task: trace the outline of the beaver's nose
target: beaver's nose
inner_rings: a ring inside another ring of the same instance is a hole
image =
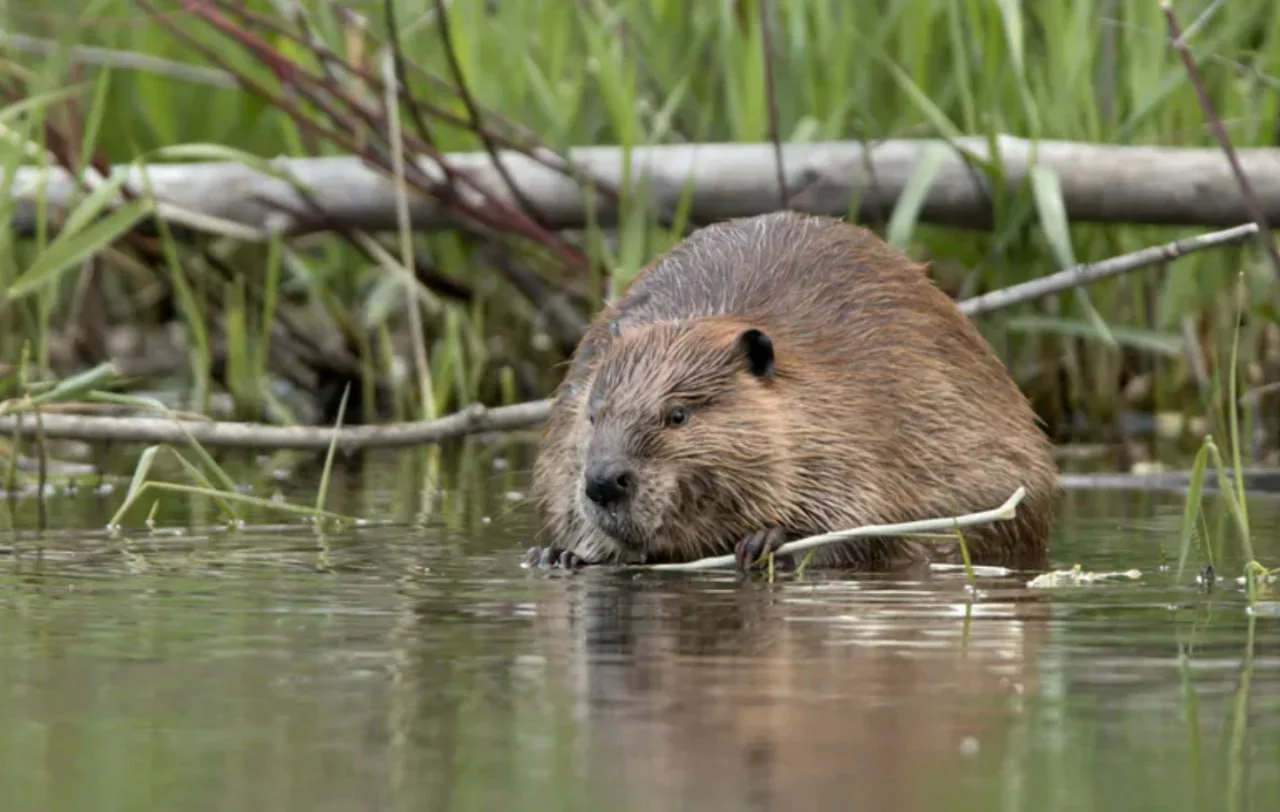
[[[636,483],[636,476],[625,464],[611,461],[599,461],[589,464],[584,475],[585,483],[585,493],[590,500],[602,507],[609,507],[626,499],[634,490]]]

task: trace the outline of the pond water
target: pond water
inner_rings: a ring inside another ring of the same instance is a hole
[[[213,507],[172,496],[156,512],[157,527],[110,536],[103,530],[122,493],[101,500],[87,490],[48,501],[43,532],[30,499],[7,511],[0,535],[0,810],[421,810],[472,809],[1263,810],[1280,804],[1280,617],[1253,612],[1233,579],[1205,592],[1194,583],[1198,557],[1178,584],[1173,575],[1182,504],[1178,494],[1076,492],[1064,502],[1054,545],[1055,566],[1142,571],[1141,579],[1062,589],[1028,589],[1026,576],[982,579],[980,599],[969,601],[962,575],[934,574],[925,580],[807,573],[801,581],[745,582],[733,573],[528,572],[518,565],[535,525],[531,508],[519,500],[528,454],[498,449],[445,465],[453,490],[442,511],[423,515],[417,464],[379,462],[360,475],[336,471],[331,508],[395,523],[321,535],[303,523],[263,514],[242,531],[213,531]],[[1280,564],[1280,501],[1260,497],[1250,505],[1258,558]],[[313,499],[308,482],[281,488],[295,502]],[[1218,563],[1235,577],[1237,557]]]

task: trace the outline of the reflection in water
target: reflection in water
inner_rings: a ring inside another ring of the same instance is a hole
[[[678,584],[666,579],[603,576],[562,584],[538,603],[539,632],[551,661],[563,663],[575,685],[583,736],[577,751],[586,771],[640,806],[706,809],[848,808],[915,809],[935,791],[962,778],[969,762],[984,750],[1006,751],[1022,696],[1037,691],[1035,663],[1045,635],[1049,604],[1038,598],[974,607],[967,604],[960,578],[929,585],[862,580],[743,587],[734,579]]]
[[[23,505],[0,534],[0,810],[142,810],[751,809],[991,810],[1268,809],[1280,788],[1280,619],[1260,616],[1251,633],[1243,599],[1231,584],[1207,595],[1159,570],[1176,552],[1179,499],[1094,493],[1068,499],[1053,550],[1055,566],[1143,570],[1142,581],[1054,591],[1027,590],[1023,578],[988,579],[972,602],[959,575],[913,579],[809,573],[803,582],[747,583],[730,573],[526,572],[517,566],[532,529],[532,515],[519,500],[525,470],[472,457],[448,473],[451,499],[429,510],[412,466],[386,465],[356,477],[335,473],[334,507],[398,523],[324,535],[297,525],[211,533],[212,510],[171,500],[158,513],[165,531],[111,538],[95,530],[112,511],[89,500],[54,507],[49,532],[32,533],[34,511]],[[1263,499],[1250,511],[1259,557],[1280,564],[1280,509]],[[1218,551],[1219,567],[1240,569]]]

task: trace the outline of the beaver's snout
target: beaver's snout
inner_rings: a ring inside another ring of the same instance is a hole
[[[634,493],[638,481],[635,472],[623,462],[612,460],[603,460],[590,463],[584,473],[584,494],[594,503],[602,508],[614,508],[628,500]]]

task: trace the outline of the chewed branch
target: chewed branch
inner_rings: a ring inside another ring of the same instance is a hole
[[[804,551],[825,545],[859,538],[914,535],[922,533],[946,531],[958,528],[1012,519],[1016,516],[1016,509],[1026,495],[1025,488],[1019,487],[1003,504],[994,509],[952,517],[928,519],[896,524],[870,525],[822,534],[792,541],[780,546],[775,554],[779,555]],[[732,567],[737,565],[735,556],[731,554],[681,563],[645,565],[645,569],[666,570],[700,570]]]

